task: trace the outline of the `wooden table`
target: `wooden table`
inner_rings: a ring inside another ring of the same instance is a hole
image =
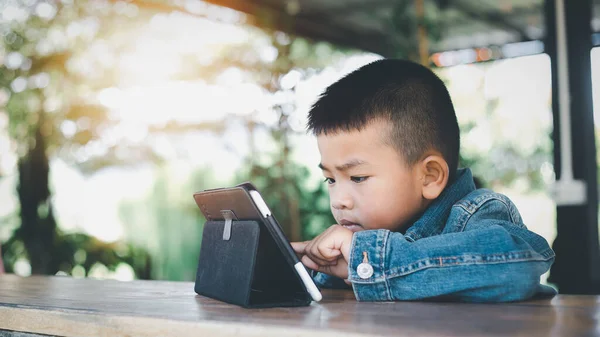
[[[560,295],[552,299],[505,304],[483,304],[404,302],[369,303],[356,301],[351,291],[324,290],[324,300],[306,307],[295,308],[245,309],[196,295],[193,290],[193,283],[185,282],[140,281],[126,282],[58,277],[36,277],[22,278],[12,275],[0,275],[0,336],[31,336],[37,334],[68,336],[306,336],[356,336],[379,335],[414,336],[600,336],[600,297]]]

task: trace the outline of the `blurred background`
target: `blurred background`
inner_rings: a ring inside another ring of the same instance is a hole
[[[371,6],[355,10],[337,1],[323,1],[320,14],[346,15],[343,24],[361,23],[352,30],[338,32],[302,24],[306,12],[325,23],[333,19],[316,15],[318,3],[298,1],[284,1],[284,20],[270,7],[238,8],[242,2],[221,1],[226,7],[203,1],[0,0],[0,240],[5,271],[22,275],[43,274],[122,279],[194,280],[204,220],[191,197],[194,191],[252,181],[264,195],[291,240],[308,240],[333,223],[326,188],[318,168],[319,156],[315,139],[305,132],[306,113],[323,89],[347,73],[384,56],[408,58],[430,66],[446,83],[454,101],[462,133],[461,166],[470,166],[482,185],[505,194],[516,203],[527,226],[552,243],[556,236],[556,206],[549,193],[555,178],[553,150],[552,78],[551,63],[542,41],[545,33],[543,1],[397,1],[373,11]],[[591,49],[593,97],[600,100],[600,52]],[[369,29],[388,30],[390,38],[384,41],[368,37]],[[600,28],[600,14],[593,19],[592,27]]]

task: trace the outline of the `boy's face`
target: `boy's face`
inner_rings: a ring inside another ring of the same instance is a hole
[[[389,128],[383,121],[373,121],[360,131],[340,131],[336,133],[322,134],[317,137],[318,146],[321,156],[321,168],[329,186],[330,206],[337,223],[354,231],[373,229],[388,229],[396,232],[405,226],[427,206],[427,201],[422,194],[422,179],[416,165],[409,167],[396,149],[384,142],[384,137],[388,136]]]

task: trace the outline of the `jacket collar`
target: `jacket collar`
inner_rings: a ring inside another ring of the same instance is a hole
[[[453,183],[443,191],[441,195],[433,201],[417,221],[406,230],[405,236],[410,241],[414,241],[422,238],[440,234],[443,230],[453,205],[470,193],[476,189],[470,169],[465,168],[463,169],[458,169],[456,177]]]

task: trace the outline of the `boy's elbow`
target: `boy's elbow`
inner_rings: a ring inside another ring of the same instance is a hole
[[[541,276],[549,270],[555,258],[553,258],[547,261],[537,261],[528,263],[527,272],[524,272],[521,276],[517,278],[511,290],[513,291],[513,295],[508,297],[507,301],[518,301],[530,299],[539,293],[543,291],[543,287],[540,283]]]
[[[517,263],[510,264],[502,270],[501,275],[495,275],[494,279],[498,281],[493,285],[482,288],[480,292],[476,292],[474,301],[489,302],[506,302],[521,301],[529,299],[535,296],[541,290],[540,277],[550,266],[552,262],[535,261],[537,262]]]
[[[526,275],[522,277],[509,284],[503,285],[500,290],[501,297],[500,295],[497,302],[506,302],[521,301],[529,299],[533,297],[537,292],[540,286],[539,277],[531,277],[534,275]]]
[[[493,303],[498,302],[510,302],[527,300],[533,297],[537,292],[540,286],[539,283],[539,277],[537,280],[527,277],[521,277],[510,282],[502,283],[493,285],[489,285],[465,291],[458,295],[458,299],[461,301],[470,302]]]

